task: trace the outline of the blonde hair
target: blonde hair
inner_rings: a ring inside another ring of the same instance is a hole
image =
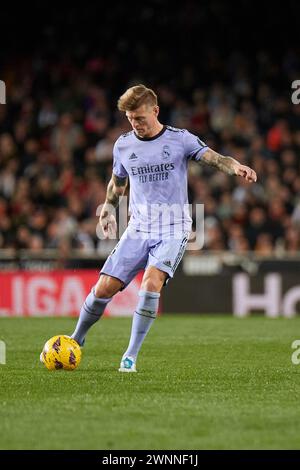
[[[127,89],[126,92],[118,99],[118,109],[121,111],[133,111],[142,105],[147,104],[153,106],[157,105],[157,96],[153,90],[149,88],[142,84],[140,84]]]

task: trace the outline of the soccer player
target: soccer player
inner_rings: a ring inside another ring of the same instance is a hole
[[[255,171],[228,156],[222,156],[210,148],[196,136],[184,129],[179,129],[164,125],[158,120],[159,108],[155,92],[142,84],[130,88],[119,98],[118,109],[126,114],[133,130],[120,136],[115,143],[113,151],[113,173],[107,188],[106,200],[100,215],[100,224],[106,236],[116,232],[116,221],[114,211],[125,191],[129,179],[130,187],[130,205],[131,217],[127,228],[120,240],[107,259],[101,271],[99,279],[87,297],[82,307],[76,328],[71,336],[82,346],[88,330],[102,315],[106,306],[115,294],[125,288],[140,270],[144,269],[138,304],[133,315],[131,335],[128,347],[122,357],[119,372],[136,372],[137,355],[157,313],[161,289],[173,275],[184,253],[188,239],[192,221],[185,208],[188,204],[187,189],[187,170],[189,160],[201,161],[231,175],[241,176],[249,182],[255,182],[257,178]],[[161,208],[172,207],[178,208],[166,217]]]

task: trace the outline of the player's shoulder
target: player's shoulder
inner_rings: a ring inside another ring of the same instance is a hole
[[[133,130],[122,134],[121,134],[119,138],[117,139],[119,140],[123,140],[133,135]]]
[[[131,141],[130,137],[133,135],[133,131],[129,131],[120,135],[115,142],[114,147],[115,148],[120,149],[127,146],[128,144],[129,146]]]
[[[175,137],[175,136],[182,141],[189,137],[191,134],[189,130],[185,128],[178,128],[170,126],[166,126],[167,130]]]
[[[187,131],[186,129],[182,129],[167,125],[166,128],[169,131],[175,133],[179,133],[181,134]]]

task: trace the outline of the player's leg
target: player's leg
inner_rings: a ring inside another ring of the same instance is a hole
[[[74,339],[81,345],[83,344],[86,335],[91,326],[99,320],[103,314],[106,306],[115,294],[123,287],[124,283],[120,280],[112,276],[101,274],[96,284],[86,298],[82,306],[77,324],[75,330],[71,336]]]
[[[136,372],[135,362],[136,363],[138,353],[149,330],[156,317],[158,309],[160,294],[160,292],[167,278],[168,274],[153,266],[149,266],[146,270],[144,274],[139,295],[139,301],[136,309],[133,315],[131,334],[130,341],[127,349],[122,358],[119,372]]]
[[[130,342],[126,352],[123,356],[121,363],[120,371],[125,372],[135,372],[137,355],[148,332],[156,316],[160,294],[163,285],[167,283],[168,279],[173,277],[176,269],[183,256],[189,237],[189,233],[185,232],[180,238],[168,239],[162,239],[157,243],[153,243],[150,249],[148,261],[141,288],[140,295],[140,301],[134,314],[133,319]]]
[[[106,306],[111,299],[117,292],[125,287],[129,283],[139,270],[144,268],[147,262],[148,254],[145,255],[144,241],[133,239],[127,228],[120,240],[110,254],[101,270],[100,278],[88,296],[82,307],[77,325],[72,337],[82,345],[86,334],[90,327],[99,320],[103,313]]]

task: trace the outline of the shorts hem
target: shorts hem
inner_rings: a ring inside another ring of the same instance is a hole
[[[161,263],[152,263],[150,262],[145,269],[147,269],[147,267],[152,266],[162,271],[168,275],[167,279],[166,279],[164,284],[165,286],[168,281],[168,280],[173,278],[174,276],[174,274],[171,268],[168,268]]]
[[[126,282],[118,277],[106,272],[102,271],[100,271],[99,278],[102,275],[110,276],[111,277],[118,280],[123,283],[123,285],[120,289],[120,291],[124,290],[127,286]]]

